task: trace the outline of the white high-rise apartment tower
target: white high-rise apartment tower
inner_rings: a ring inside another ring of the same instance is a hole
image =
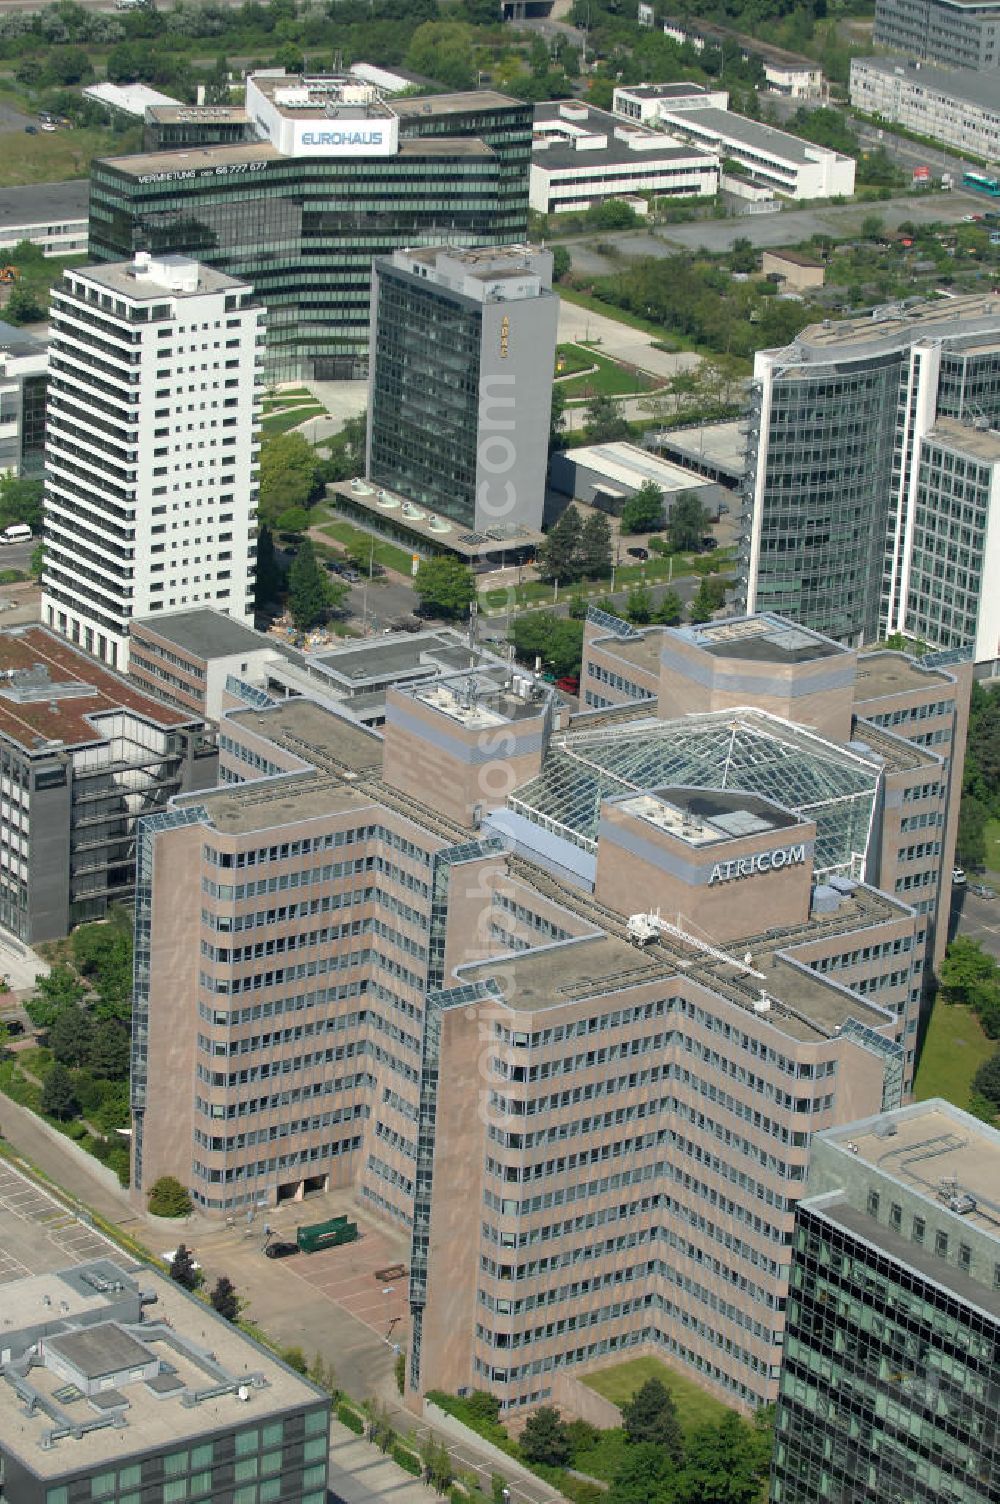
[[[240,621],[252,622],[256,547],[259,406],[263,390],[264,313],[249,285],[181,256],[156,257],[139,252],[132,261],[69,270],[53,291],[46,447],[43,622],[119,670],[127,669],[131,618],[208,604]]]

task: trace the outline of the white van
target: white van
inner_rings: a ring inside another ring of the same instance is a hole
[[[33,534],[29,525],[21,523],[8,526],[0,535],[0,544],[7,545],[31,541]]]

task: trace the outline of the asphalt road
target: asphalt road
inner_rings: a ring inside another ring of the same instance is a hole
[[[25,543],[0,546],[0,571],[10,569],[17,569],[27,573],[29,568],[31,556],[39,540],[37,538]]]
[[[33,117],[13,109],[5,104],[0,104],[0,133],[10,131],[23,130],[26,125],[39,123]],[[0,15],[8,8],[4,6],[0,10]],[[16,9],[23,9],[19,5]]]

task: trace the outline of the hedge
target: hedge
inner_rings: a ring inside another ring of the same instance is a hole
[[[346,1405],[340,1405],[337,1409],[337,1417],[346,1427],[356,1434],[363,1434],[365,1425],[364,1420],[352,1409]]]
[[[422,1471],[422,1464],[419,1458],[407,1448],[401,1444],[397,1444],[392,1449],[391,1455],[393,1459],[399,1466],[412,1475],[419,1476]]]

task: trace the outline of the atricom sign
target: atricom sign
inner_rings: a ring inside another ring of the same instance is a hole
[[[802,843],[714,864],[707,885],[730,881],[760,873],[780,870],[787,866],[803,864],[806,859],[806,846]]]

